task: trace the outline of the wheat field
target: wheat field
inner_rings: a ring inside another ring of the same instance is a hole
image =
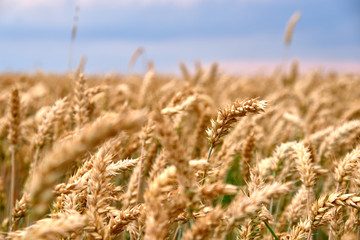
[[[293,61],[290,67],[277,69],[271,74],[255,74],[248,76],[229,75],[221,71],[216,63],[208,68],[196,64],[194,73],[184,63],[180,64],[181,76],[160,74],[151,68],[145,75],[86,75],[81,64],[75,73],[63,75],[38,72],[31,74],[2,73],[0,77],[0,199],[1,239],[185,239],[358,239],[360,198],[360,90],[360,75],[317,71],[299,74],[297,61]]]

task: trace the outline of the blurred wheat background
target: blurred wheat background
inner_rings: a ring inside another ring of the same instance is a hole
[[[61,63],[29,68],[29,59],[36,59],[36,53],[13,63],[12,59],[19,53],[8,41],[13,38],[27,46],[32,46],[24,34],[22,41],[17,31],[7,31],[12,24],[9,17],[20,13],[5,0],[1,6],[13,11],[5,14],[0,25],[5,55],[1,56],[0,99],[0,239],[186,239],[300,239],[360,239],[360,106],[359,41],[360,31],[352,28],[360,17],[349,10],[347,19],[353,32],[338,39],[334,37],[324,44],[324,49],[338,47],[338,51],[323,55],[320,47],[315,44],[295,59],[297,35],[301,22],[312,15],[299,3],[292,6],[300,9],[279,9],[288,17],[281,23],[280,51],[277,56],[261,55],[263,45],[244,45],[263,58],[252,59],[226,58],[229,45],[218,46],[220,54],[215,51],[209,52],[220,61],[211,62],[204,54],[204,62],[194,60],[203,56],[190,48],[183,56],[183,43],[177,40],[175,45],[162,43],[165,49],[174,48],[175,59],[161,51],[153,56],[153,45],[133,47],[122,64],[123,72],[112,71],[115,61],[105,61],[108,47],[104,47],[104,55],[81,53],[81,15],[83,7],[98,6],[93,1],[79,1],[71,11],[71,22],[66,45]],[[173,1],[181,14],[203,5],[202,1]],[[19,1],[19,8],[39,6],[50,9],[53,4],[38,0],[33,2]],[[153,8],[152,3],[167,7],[167,2],[137,1],[138,9]],[[33,45],[41,59],[47,61],[47,49],[38,49]],[[118,5],[108,0],[114,7],[130,8],[128,1]],[[239,13],[248,7],[244,1],[237,3]],[[319,47],[318,58],[305,58]],[[268,3],[259,1],[259,13]],[[217,2],[210,1],[209,6],[221,6]],[[344,9],[337,8],[339,17],[344,13]],[[203,39],[209,50],[214,46]],[[217,34],[216,26],[211,26],[213,34]],[[259,68],[264,62],[268,70]],[[226,10],[234,3],[228,1]],[[329,8],[338,6],[336,0]],[[318,62],[319,57],[327,60]]]

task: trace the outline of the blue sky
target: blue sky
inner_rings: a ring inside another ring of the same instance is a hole
[[[283,61],[285,55],[291,58],[298,58],[304,66],[320,64],[347,69],[360,69],[360,0],[173,0],[80,0],[76,1],[66,0],[0,0],[0,71],[32,71],[38,69],[61,72],[68,71],[70,37],[76,5],[80,6],[77,36],[74,47],[74,66],[83,54],[89,59],[85,70],[92,73],[113,71],[127,73],[128,62],[135,49],[141,46],[145,48],[144,59],[154,61],[156,68],[163,72],[177,71],[179,60],[191,64],[197,60],[206,65],[216,60],[226,69],[240,72],[252,67],[256,68],[262,65],[276,64]],[[295,11],[302,11],[302,17],[296,26],[291,47],[286,51],[283,42],[284,30],[288,20]],[[134,68],[139,71],[144,70],[143,58]]]

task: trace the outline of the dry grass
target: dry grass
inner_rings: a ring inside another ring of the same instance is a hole
[[[295,62],[289,71],[277,71],[270,75],[235,76],[222,73],[216,63],[207,70],[196,64],[196,73],[192,73],[185,64],[181,63],[182,77],[161,75],[151,69],[145,76],[127,75],[87,76],[80,68],[75,75],[55,75],[38,72],[33,74],[0,74],[0,199],[1,239],[249,239],[279,239],[359,239],[360,177],[359,151],[360,123],[359,98],[360,75],[327,74],[316,72],[300,75]]]

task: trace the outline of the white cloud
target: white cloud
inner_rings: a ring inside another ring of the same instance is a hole
[[[48,0],[0,0],[0,23],[5,27],[14,27],[19,28],[31,25],[36,27],[51,26],[55,26],[62,25],[68,20],[65,16],[69,10],[69,9],[74,10],[68,0],[58,0],[54,1]],[[73,15],[73,12],[69,13]]]
[[[71,20],[74,13],[75,6],[80,6],[80,13],[82,9],[93,10],[100,8],[104,10],[109,9],[116,9],[123,10],[127,7],[143,7],[167,5],[172,5],[178,7],[190,7],[204,0],[0,0],[0,23],[5,24],[12,24],[20,21],[21,19],[22,24],[28,25],[41,26],[51,25],[65,22],[69,16]],[[45,17],[47,20],[43,21]]]
[[[42,8],[53,8],[65,6],[67,2],[66,0],[58,0],[54,1],[48,0],[3,0],[0,2],[0,6],[3,8],[9,8],[23,10],[27,9]]]
[[[119,0],[103,0],[102,2],[101,0],[101,5],[106,6],[107,5],[111,6],[112,5],[137,5],[144,6],[149,5],[168,4],[185,6],[189,6],[197,3],[204,0]],[[99,1],[95,0],[78,0],[79,4],[82,5],[99,5]]]
[[[103,6],[106,7],[127,6],[128,5],[139,6],[162,5],[167,5],[190,6],[205,0],[100,0],[102,1],[96,0],[76,0],[72,1],[66,0],[1,0],[0,4],[3,8],[24,9],[47,8],[59,8],[63,7],[67,5],[79,5],[85,7]]]

